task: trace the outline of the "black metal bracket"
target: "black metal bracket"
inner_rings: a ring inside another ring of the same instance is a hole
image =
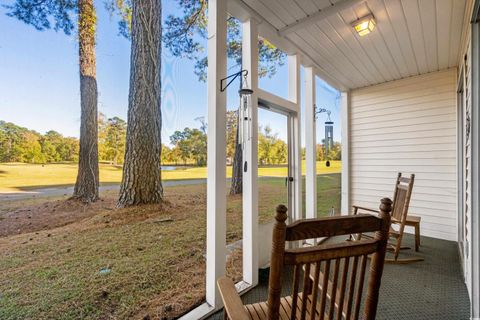
[[[230,84],[238,77],[244,75],[242,76],[247,76],[248,74],[248,70],[244,69],[236,73],[230,75],[222,79],[221,80],[221,86],[220,91],[223,92],[227,89]],[[242,88],[242,84],[243,82],[241,77],[240,82],[240,88]],[[225,86],[224,83],[228,80],[229,80]]]

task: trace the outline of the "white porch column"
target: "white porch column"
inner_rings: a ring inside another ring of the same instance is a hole
[[[293,196],[294,200],[293,207],[289,209],[291,216],[293,210],[293,220],[297,220],[303,218],[302,205],[302,186],[301,153],[301,145],[300,96],[300,57],[297,55],[288,55],[288,98],[297,105],[297,113],[291,116],[291,122],[292,137],[291,142],[293,145],[292,164],[292,175],[294,179],[293,184]]]
[[[258,231],[258,186],[257,182],[258,178],[258,122],[257,118],[258,110],[258,34],[256,21],[249,20],[243,23],[242,56],[242,64],[244,69],[248,70],[246,83],[247,87],[253,90],[251,97],[251,109],[250,113],[251,137],[245,143],[243,154],[243,161],[247,163],[247,171],[243,173],[243,280],[247,283],[253,286],[258,285],[259,254]]]
[[[350,134],[349,130],[350,124],[349,118],[350,110],[350,96],[349,92],[341,92],[341,119],[342,123],[341,134],[341,141],[342,163],[341,186],[341,214],[346,215],[350,213],[350,163],[349,159],[350,155],[349,142]]]
[[[217,279],[225,274],[226,258],[226,92],[220,92],[220,80],[226,76],[226,67],[227,63],[226,52],[226,21],[227,17],[226,6],[226,0],[209,0],[208,21],[208,80],[207,84],[208,90],[208,131],[207,164],[208,171],[207,182],[207,244],[206,283],[206,302],[216,308],[222,305],[216,283]]]
[[[306,183],[305,187],[306,201],[306,218],[316,218],[317,214],[317,195],[316,150],[316,131],[315,108],[316,95],[315,84],[315,75],[312,67],[306,67],[304,72],[305,80],[305,136],[306,158]]]

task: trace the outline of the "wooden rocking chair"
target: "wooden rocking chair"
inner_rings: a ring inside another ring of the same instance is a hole
[[[379,217],[368,214],[301,220],[286,227],[287,209],[284,205],[277,206],[276,221],[274,228],[269,280],[268,301],[247,305],[243,305],[233,283],[229,278],[223,277],[218,280],[218,287],[225,306],[225,319],[238,320],[256,319],[260,320],[295,319],[308,320],[323,319],[359,319],[360,309],[363,308],[363,319],[375,319],[391,217],[392,201],[386,198],[381,201]],[[291,249],[285,249],[287,240],[297,242],[306,239],[344,235],[364,232],[375,232],[374,238],[350,242],[330,243]],[[291,296],[281,298],[283,272],[286,265],[293,266],[293,292]],[[363,287],[365,280],[367,257],[372,254],[368,276],[368,290],[362,304]]]
[[[422,261],[425,259],[419,257],[405,258],[399,258],[400,251],[406,249],[410,249],[410,247],[401,247],[405,227],[408,223],[408,213],[409,205],[414,183],[415,176],[413,173],[410,178],[402,177],[402,173],[398,173],[394,194],[392,218],[391,223],[399,226],[399,230],[397,231],[390,227],[389,239],[394,239],[394,242],[389,241],[387,248],[387,250],[393,252],[393,259],[387,257],[385,260],[388,263],[408,263]],[[378,210],[371,209],[354,205],[354,215],[357,215],[359,211],[363,211],[379,213]],[[420,234],[416,233],[416,251],[418,251],[419,235]],[[359,234],[352,237],[357,240],[361,238],[362,234]],[[365,237],[370,237],[367,235],[363,235]]]

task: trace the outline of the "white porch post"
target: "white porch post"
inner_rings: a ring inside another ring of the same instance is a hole
[[[288,55],[288,98],[297,105],[297,113],[291,116],[291,124],[292,136],[291,143],[293,143],[292,166],[292,175],[294,179],[293,184],[293,199],[294,197],[293,207],[294,208],[289,208],[291,215],[293,209],[293,216],[291,216],[294,221],[303,218],[302,205],[302,184],[301,151],[301,133],[300,110],[300,57],[297,55]]]
[[[208,78],[208,134],[207,159],[208,174],[207,179],[207,252],[206,275],[206,302],[216,308],[222,305],[216,283],[217,279],[225,274],[226,258],[226,93],[220,91],[220,80],[226,76],[226,67],[227,63],[226,52],[226,21],[227,17],[226,0],[209,0],[208,21],[208,59],[209,63],[207,72]]]
[[[350,124],[349,118],[350,110],[350,92],[341,92],[341,119],[342,123],[341,134],[341,142],[342,162],[341,185],[341,214],[347,215],[350,211],[350,163],[349,159],[350,155],[349,142],[350,134],[349,130]]]
[[[304,72],[305,80],[305,136],[306,158],[306,183],[305,187],[306,201],[306,218],[316,218],[317,214],[317,201],[316,156],[316,131],[315,108],[316,95],[315,80],[315,75],[312,67],[306,67]]]
[[[242,58],[242,64],[244,69],[248,70],[247,81],[246,86],[254,91],[251,97],[251,109],[250,113],[251,137],[245,141],[245,146],[243,152],[243,161],[247,163],[247,171],[243,173],[243,280],[247,283],[253,286],[258,284],[259,253],[258,232],[258,187],[257,183],[258,177],[258,122],[257,118],[258,110],[258,36],[256,20],[249,20],[243,23]]]

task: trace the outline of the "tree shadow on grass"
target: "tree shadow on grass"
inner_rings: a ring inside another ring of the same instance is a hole
[[[46,184],[42,185],[40,184],[36,185],[22,186],[17,186],[14,188],[19,190],[19,192],[29,192],[38,190],[53,189],[64,189],[73,188],[75,184],[69,183],[71,184],[60,184],[50,185]],[[117,182],[107,182],[103,183],[100,183],[100,187],[105,186],[112,186],[119,185],[119,183]]]

